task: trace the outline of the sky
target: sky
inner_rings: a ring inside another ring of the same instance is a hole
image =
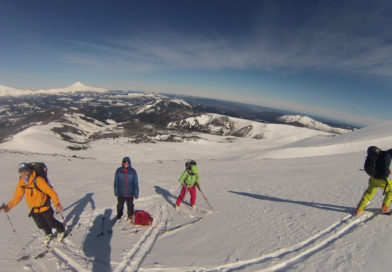
[[[78,81],[90,86],[118,90],[137,90],[151,92],[159,92],[216,98],[298,111],[353,123],[367,125],[391,119],[392,83],[392,1],[317,1],[244,0],[172,1],[151,0],[147,1],[75,1],[71,0],[45,1],[16,0],[10,1],[0,0],[0,84],[19,89],[48,89],[66,87]]]

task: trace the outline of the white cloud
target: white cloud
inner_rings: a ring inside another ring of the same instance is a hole
[[[308,28],[290,32],[286,29],[272,28],[260,28],[253,36],[228,38],[220,35],[198,36],[186,35],[170,32],[134,37],[124,40],[110,41],[100,44],[76,42],[82,50],[61,57],[63,61],[86,66],[95,67],[105,66],[109,69],[125,69],[131,71],[152,71],[174,69],[205,69],[209,70],[226,69],[258,69],[262,70],[295,73],[305,70],[327,70],[348,73],[355,73],[388,77],[392,75],[392,45],[385,44],[382,37],[366,37],[356,36],[344,30],[338,31],[334,28],[320,29]]]

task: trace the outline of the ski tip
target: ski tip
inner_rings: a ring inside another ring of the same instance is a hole
[[[20,261],[24,261],[30,259],[31,256],[28,254],[23,256],[22,256],[17,259],[18,263]]]

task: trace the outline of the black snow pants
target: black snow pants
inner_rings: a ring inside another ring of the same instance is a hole
[[[128,217],[131,217],[133,215],[134,209],[134,202],[133,204],[134,198],[132,197],[127,197],[117,196],[118,203],[117,206],[117,218],[119,219],[121,218],[123,214],[124,204],[125,202],[127,205],[127,213]]]
[[[44,230],[45,234],[52,234],[52,228],[56,229],[58,233],[64,232],[65,228],[63,224],[58,221],[54,218],[54,212],[52,208],[49,208],[49,209],[43,212],[39,213],[32,213],[32,216],[38,228]]]

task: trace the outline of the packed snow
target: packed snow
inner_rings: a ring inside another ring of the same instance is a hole
[[[72,229],[72,235],[66,238],[64,244],[56,245],[42,258],[33,258],[42,251],[42,233],[37,229],[32,219],[27,217],[28,211],[24,200],[8,213],[12,227],[5,214],[1,215],[0,252],[0,266],[2,271],[280,271],[387,271],[392,265],[390,254],[392,217],[375,213],[371,209],[380,208],[383,196],[380,189],[362,216],[352,216],[353,212],[367,186],[368,176],[361,170],[368,145],[376,145],[387,150],[392,146],[392,122],[387,122],[335,137],[312,130],[284,125],[271,125],[269,135],[263,139],[239,138],[229,142],[221,140],[226,136],[202,135],[201,140],[180,143],[132,144],[125,138],[99,140],[92,143],[89,149],[77,151],[66,149],[66,144],[49,130],[56,124],[36,126],[22,132],[0,146],[2,181],[1,200],[6,203],[12,198],[17,181],[17,164],[26,161],[44,161],[49,169],[49,178],[61,200],[68,226]],[[130,156],[139,177],[140,196],[135,202],[135,208],[150,212],[154,218],[153,226],[136,228],[125,221],[115,222],[116,202],[113,192],[114,173],[124,156]],[[190,158],[197,161],[201,176],[201,187],[213,209],[206,202],[198,191],[196,211],[189,209],[189,195],[178,213],[173,207],[180,190],[178,179],[184,169],[184,162]],[[171,231],[166,231],[188,222],[195,222]],[[25,255],[23,260],[16,260]]]

